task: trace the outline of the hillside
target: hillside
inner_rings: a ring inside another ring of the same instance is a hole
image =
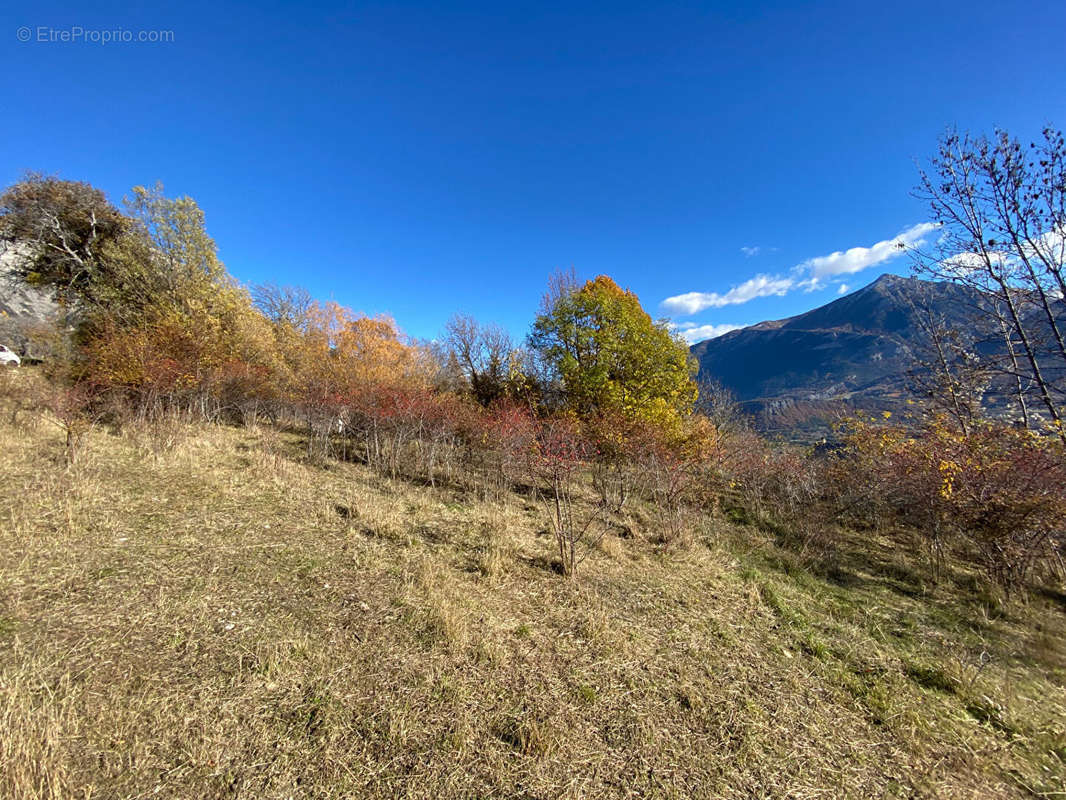
[[[764,430],[802,436],[821,436],[831,418],[845,410],[898,411],[905,407],[909,393],[907,374],[920,343],[920,332],[908,297],[923,293],[932,307],[954,327],[965,331],[973,328],[966,315],[979,301],[975,293],[954,284],[928,282],[886,274],[867,286],[823,306],[789,319],[763,322],[692,346],[692,351],[699,361],[701,373],[714,377],[738,397]]]
[[[870,531],[854,555],[843,531],[837,556],[804,563],[762,529],[710,516],[701,520],[692,549],[662,550],[646,513],[639,508],[585,561],[578,581],[564,579],[549,568],[552,549],[536,504],[519,492],[488,502],[470,492],[388,480],[356,464],[306,464],[300,438],[283,432],[203,427],[94,432],[76,467],[64,469],[62,434],[46,421],[12,427],[5,413],[0,430],[0,796],[205,798],[372,797],[676,798],[825,797],[994,798],[1049,796],[1066,788],[1066,639],[1061,608],[1040,597],[1004,608],[976,589],[972,573],[949,573],[937,587]]]

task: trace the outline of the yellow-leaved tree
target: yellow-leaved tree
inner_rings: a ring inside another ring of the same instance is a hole
[[[530,335],[530,343],[562,390],[565,406],[582,418],[618,416],[627,421],[650,423],[668,428],[677,426],[692,410],[698,393],[694,378],[698,368],[685,343],[671,332],[664,321],[655,321],[644,311],[635,293],[620,288],[610,277],[600,276],[580,286],[564,286],[547,299]]]

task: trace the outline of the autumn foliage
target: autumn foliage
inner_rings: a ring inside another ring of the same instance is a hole
[[[11,400],[11,418],[30,406],[46,408],[66,432],[67,460],[73,464],[91,426],[185,422],[269,424],[301,436],[307,459],[359,461],[387,477],[476,492],[487,498],[521,490],[542,508],[562,572],[573,576],[591,548],[613,528],[628,530],[633,513],[648,522],[649,538],[664,549],[693,545],[702,520],[723,517],[762,528],[810,558],[825,557],[833,526],[870,524],[906,531],[923,544],[938,574],[953,554],[980,565],[990,580],[1015,588],[1060,563],[1066,507],[1066,462],[1061,438],[978,420],[962,431],[935,418],[916,426],[860,418],[844,425],[841,446],[830,454],[769,443],[747,426],[732,403],[697,397],[693,363],[685,345],[644,311],[635,295],[603,276],[583,284],[559,278],[553,283],[524,347],[500,329],[457,315],[434,345],[411,340],[390,317],[363,314],[295,289],[243,288],[227,274],[205,229],[203,213],[190,198],[166,199],[160,187],[135,189],[123,214],[89,186],[32,176],[0,198],[0,232],[37,252],[22,277],[52,290],[67,309],[68,355],[55,358],[53,390],[47,397]]]
[[[1066,534],[1066,461],[1060,439],[989,421],[979,425],[965,435],[938,417],[917,429],[865,420],[850,420],[845,427],[845,448],[835,457],[835,485],[844,489],[838,494],[848,508],[862,507],[864,514],[895,521],[918,533],[927,546],[938,573],[952,550],[968,552],[981,564],[990,579],[1006,587],[1023,586],[1035,570],[1057,563]]]

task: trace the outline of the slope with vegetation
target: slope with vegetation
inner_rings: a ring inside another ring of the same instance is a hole
[[[716,378],[735,395],[763,431],[812,441],[830,432],[833,420],[845,411],[907,411],[906,400],[914,396],[910,379],[916,356],[924,347],[917,302],[924,303],[956,329],[968,331],[968,309],[976,305],[976,296],[955,286],[886,274],[867,286],[813,310],[788,319],[764,322],[691,346],[702,373]]]
[[[91,186],[32,175],[0,195],[0,235],[25,253],[18,278],[53,295],[61,314],[43,367],[0,373],[4,597],[0,612],[0,764],[4,793],[31,796],[652,796],[1051,796],[1066,788],[1062,634],[1066,496],[1066,441],[1057,414],[1062,378],[1031,330],[1007,332],[1006,345],[1025,344],[1035,363],[1018,427],[983,413],[981,379],[1012,361],[978,362],[930,315],[928,402],[904,425],[889,411],[842,420],[840,446],[831,452],[776,445],[755,434],[726,393],[698,384],[686,346],[610,278],[554,277],[524,346],[494,327],[456,316],[435,345],[409,340],[389,317],[368,317],[293,288],[239,286],[223,268],[195,201],[137,187],[121,211]],[[1051,419],[1027,411],[1034,386]]]
[[[311,463],[299,434],[224,427],[128,428],[120,438],[95,430],[70,470],[60,427],[22,415],[0,427],[4,496],[0,506],[0,582],[0,795],[15,797],[632,797],[790,797],[803,796],[1052,797],[1066,787],[1066,659],[1062,594],[1004,605],[971,567],[953,562],[935,585],[923,560],[898,548],[891,531],[836,534],[834,557],[801,558],[787,531],[738,522],[739,510],[699,520],[685,549],[661,545],[655,508],[640,502],[592,550],[577,582],[561,579],[552,568],[555,550],[531,496],[411,483],[349,462]],[[595,502],[588,486],[579,502]]]
[[[833,423],[841,414],[890,410],[895,414],[910,413],[914,402],[944,400],[944,368],[954,369],[956,384],[965,375],[967,402],[980,404],[984,414],[1000,419],[1023,419],[1017,405],[1017,373],[1012,366],[988,294],[966,285],[885,274],[866,287],[796,317],[759,323],[691,346],[703,375],[711,376],[732,392],[762,432],[808,443],[832,434]],[[1048,338],[1051,330],[1038,316],[1031,297],[1022,320]],[[1059,302],[1055,313],[1056,325],[1066,326],[1066,304]],[[939,363],[935,345],[937,334],[951,363]],[[1052,354],[1042,352],[1039,361],[1057,372]]]

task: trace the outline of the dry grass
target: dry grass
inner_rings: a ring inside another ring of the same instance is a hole
[[[24,798],[553,797],[1053,797],[1064,793],[1066,704],[1063,608],[1043,599],[1004,609],[922,586],[905,565],[860,561],[819,578],[752,530],[704,520],[702,544],[662,553],[650,532],[604,540],[572,583],[550,570],[552,548],[535,507],[519,495],[491,506],[456,493],[392,483],[353,465],[306,466],[298,442],[275,433],[206,429],[146,445],[143,436],[94,432],[77,466],[66,470],[57,429],[0,425],[0,797]]]

